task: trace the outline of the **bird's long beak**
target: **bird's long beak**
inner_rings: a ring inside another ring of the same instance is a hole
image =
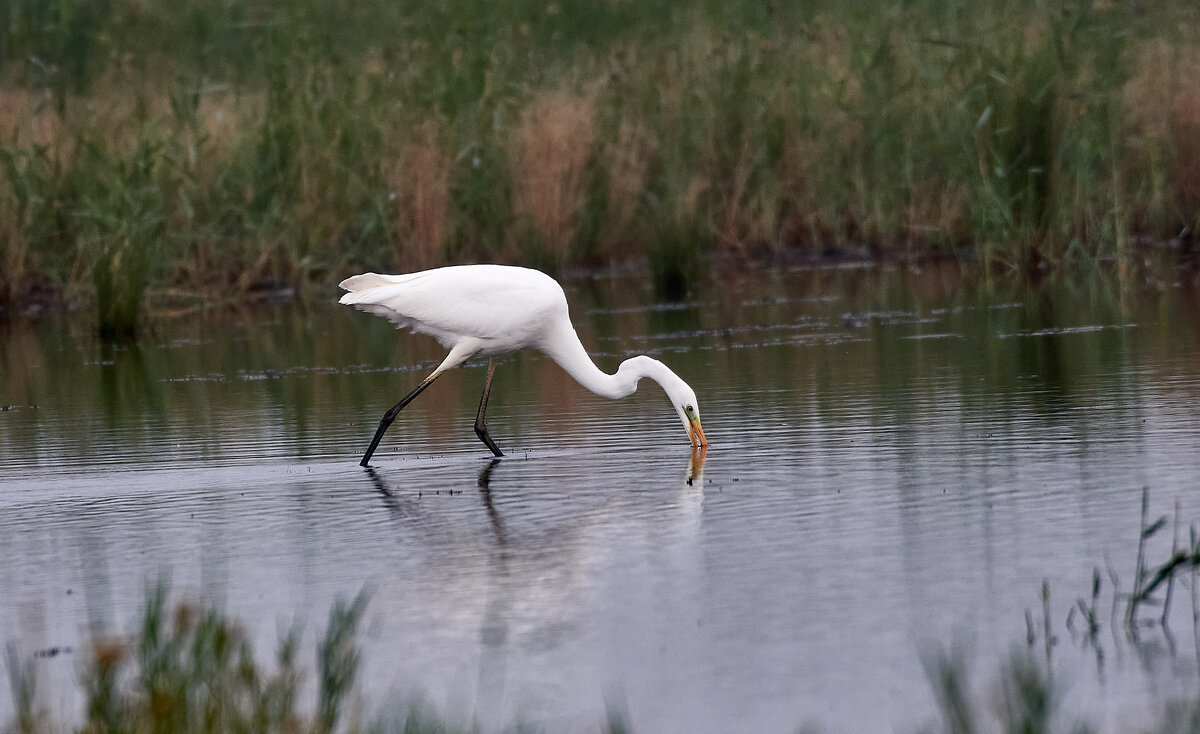
[[[689,418],[688,429],[689,436],[694,448],[699,449],[708,445],[699,419],[693,418]]]

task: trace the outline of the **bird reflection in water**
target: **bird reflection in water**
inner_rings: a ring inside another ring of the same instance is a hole
[[[490,487],[491,476],[496,467],[501,463],[501,459],[493,457],[480,473],[477,480],[477,484],[496,537],[498,546],[506,546],[506,539],[503,522],[493,503]]]
[[[482,470],[477,479],[477,485],[496,538],[498,546],[503,547],[506,543],[503,521],[494,505],[489,484],[493,472],[502,461],[498,458],[493,458]],[[404,501],[388,485],[374,468],[366,467],[363,472],[368,476],[377,492],[383,497],[384,503],[392,513],[398,516],[408,516],[416,514],[415,506],[411,500]],[[452,493],[461,491],[454,489]]]
[[[489,486],[491,475],[494,469],[501,463],[501,459],[497,458],[493,458],[484,468],[480,473],[477,482],[477,486],[486,493],[489,493],[489,506],[490,504],[490,486]]]

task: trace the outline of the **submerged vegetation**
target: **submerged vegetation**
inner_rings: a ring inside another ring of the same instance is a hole
[[[1200,12],[1193,4],[1170,2],[911,0],[899,3],[641,3],[571,0],[506,3],[316,0],[277,2],[57,0],[5,4],[0,23],[0,303],[45,294],[95,298],[103,331],[133,330],[146,288],[183,297],[330,282],[353,270],[409,268],[480,259],[527,263],[551,269],[646,257],[665,293],[686,290],[706,256],[779,257],[953,255],[1017,270],[1193,246],[1200,209]]]

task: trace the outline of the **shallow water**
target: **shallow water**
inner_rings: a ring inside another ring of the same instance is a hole
[[[314,636],[333,599],[370,588],[362,691],[373,705],[421,696],[442,713],[492,729],[523,719],[557,730],[587,730],[603,719],[606,707],[626,708],[635,730],[653,732],[789,731],[808,721],[827,731],[911,731],[936,715],[920,659],[932,650],[964,642],[984,688],[1014,646],[1025,647],[1028,611],[1040,627],[1042,583],[1050,584],[1056,680],[1064,681],[1069,709],[1110,730],[1144,719],[1168,697],[1193,693],[1199,680],[1189,602],[1175,602],[1172,638],[1150,628],[1134,643],[1101,616],[1103,658],[1065,625],[1070,606],[1090,593],[1092,572],[1113,568],[1127,589],[1135,561],[1142,486],[1149,486],[1153,514],[1169,514],[1179,500],[1184,524],[1200,522],[1200,315],[1193,290],[1095,279],[1016,287],[965,281],[954,269],[831,270],[734,274],[683,304],[657,305],[644,281],[626,278],[574,281],[567,290],[583,341],[606,370],[635,351],[660,356],[695,387],[712,448],[693,482],[686,436],[659,389],[649,382],[623,402],[594,397],[537,354],[514,355],[501,362],[488,414],[489,429],[508,457],[496,463],[470,429],[486,365],[473,363],[444,377],[398,418],[368,471],[357,464],[381,414],[444,356],[432,339],[397,333],[384,320],[321,300],[252,311],[164,318],[136,345],[105,347],[76,319],[48,319],[0,326],[0,500],[0,635],[38,666],[44,704],[68,712],[80,699],[71,684],[89,638],[132,630],[147,581],[168,574],[178,596],[211,599],[242,619],[265,650],[297,619]],[[1150,547],[1152,558],[1165,559],[1170,541],[1165,532]],[[0,695],[0,722],[13,713],[7,691]],[[72,651],[52,657],[31,657],[54,646]]]

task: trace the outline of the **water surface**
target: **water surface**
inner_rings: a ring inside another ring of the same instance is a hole
[[[80,319],[50,318],[0,326],[0,516],[0,635],[28,656],[55,646],[72,652],[36,660],[45,704],[68,712],[80,699],[71,684],[90,638],[132,630],[147,581],[167,574],[177,595],[211,600],[242,619],[265,650],[297,619],[315,636],[333,599],[372,591],[364,633],[364,696],[375,705],[420,695],[440,711],[491,730],[524,719],[557,731],[589,729],[612,707],[625,707],[636,730],[654,732],[790,731],[805,721],[829,731],[912,731],[936,712],[921,665],[921,654],[958,640],[969,649],[982,688],[1014,646],[1025,646],[1028,610],[1040,619],[1042,583],[1048,581],[1057,642],[1051,659],[1072,710],[1115,732],[1200,682],[1187,603],[1175,604],[1174,639],[1152,630],[1134,644],[1104,619],[1103,658],[1064,626],[1068,611],[1107,562],[1127,585],[1133,571],[1142,487],[1149,486],[1154,513],[1170,513],[1178,499],[1185,523],[1200,521],[1200,313],[1193,290],[1096,278],[1018,286],[967,281],[954,269],[752,271],[706,285],[689,303],[660,305],[640,278],[596,278],[569,283],[574,318],[595,360],[610,372],[624,356],[644,351],[667,362],[696,389],[711,445],[701,474],[690,482],[687,438],[660,390],[649,381],[623,402],[593,397],[538,354],[513,355],[500,363],[488,416],[489,430],[509,456],[496,463],[470,429],[487,365],[475,362],[444,377],[400,415],[367,471],[357,465],[382,413],[443,358],[433,340],[394,331],[386,321],[322,300],[252,310],[162,318],[136,345],[102,345]],[[13,713],[8,693],[0,694],[0,721]]]

